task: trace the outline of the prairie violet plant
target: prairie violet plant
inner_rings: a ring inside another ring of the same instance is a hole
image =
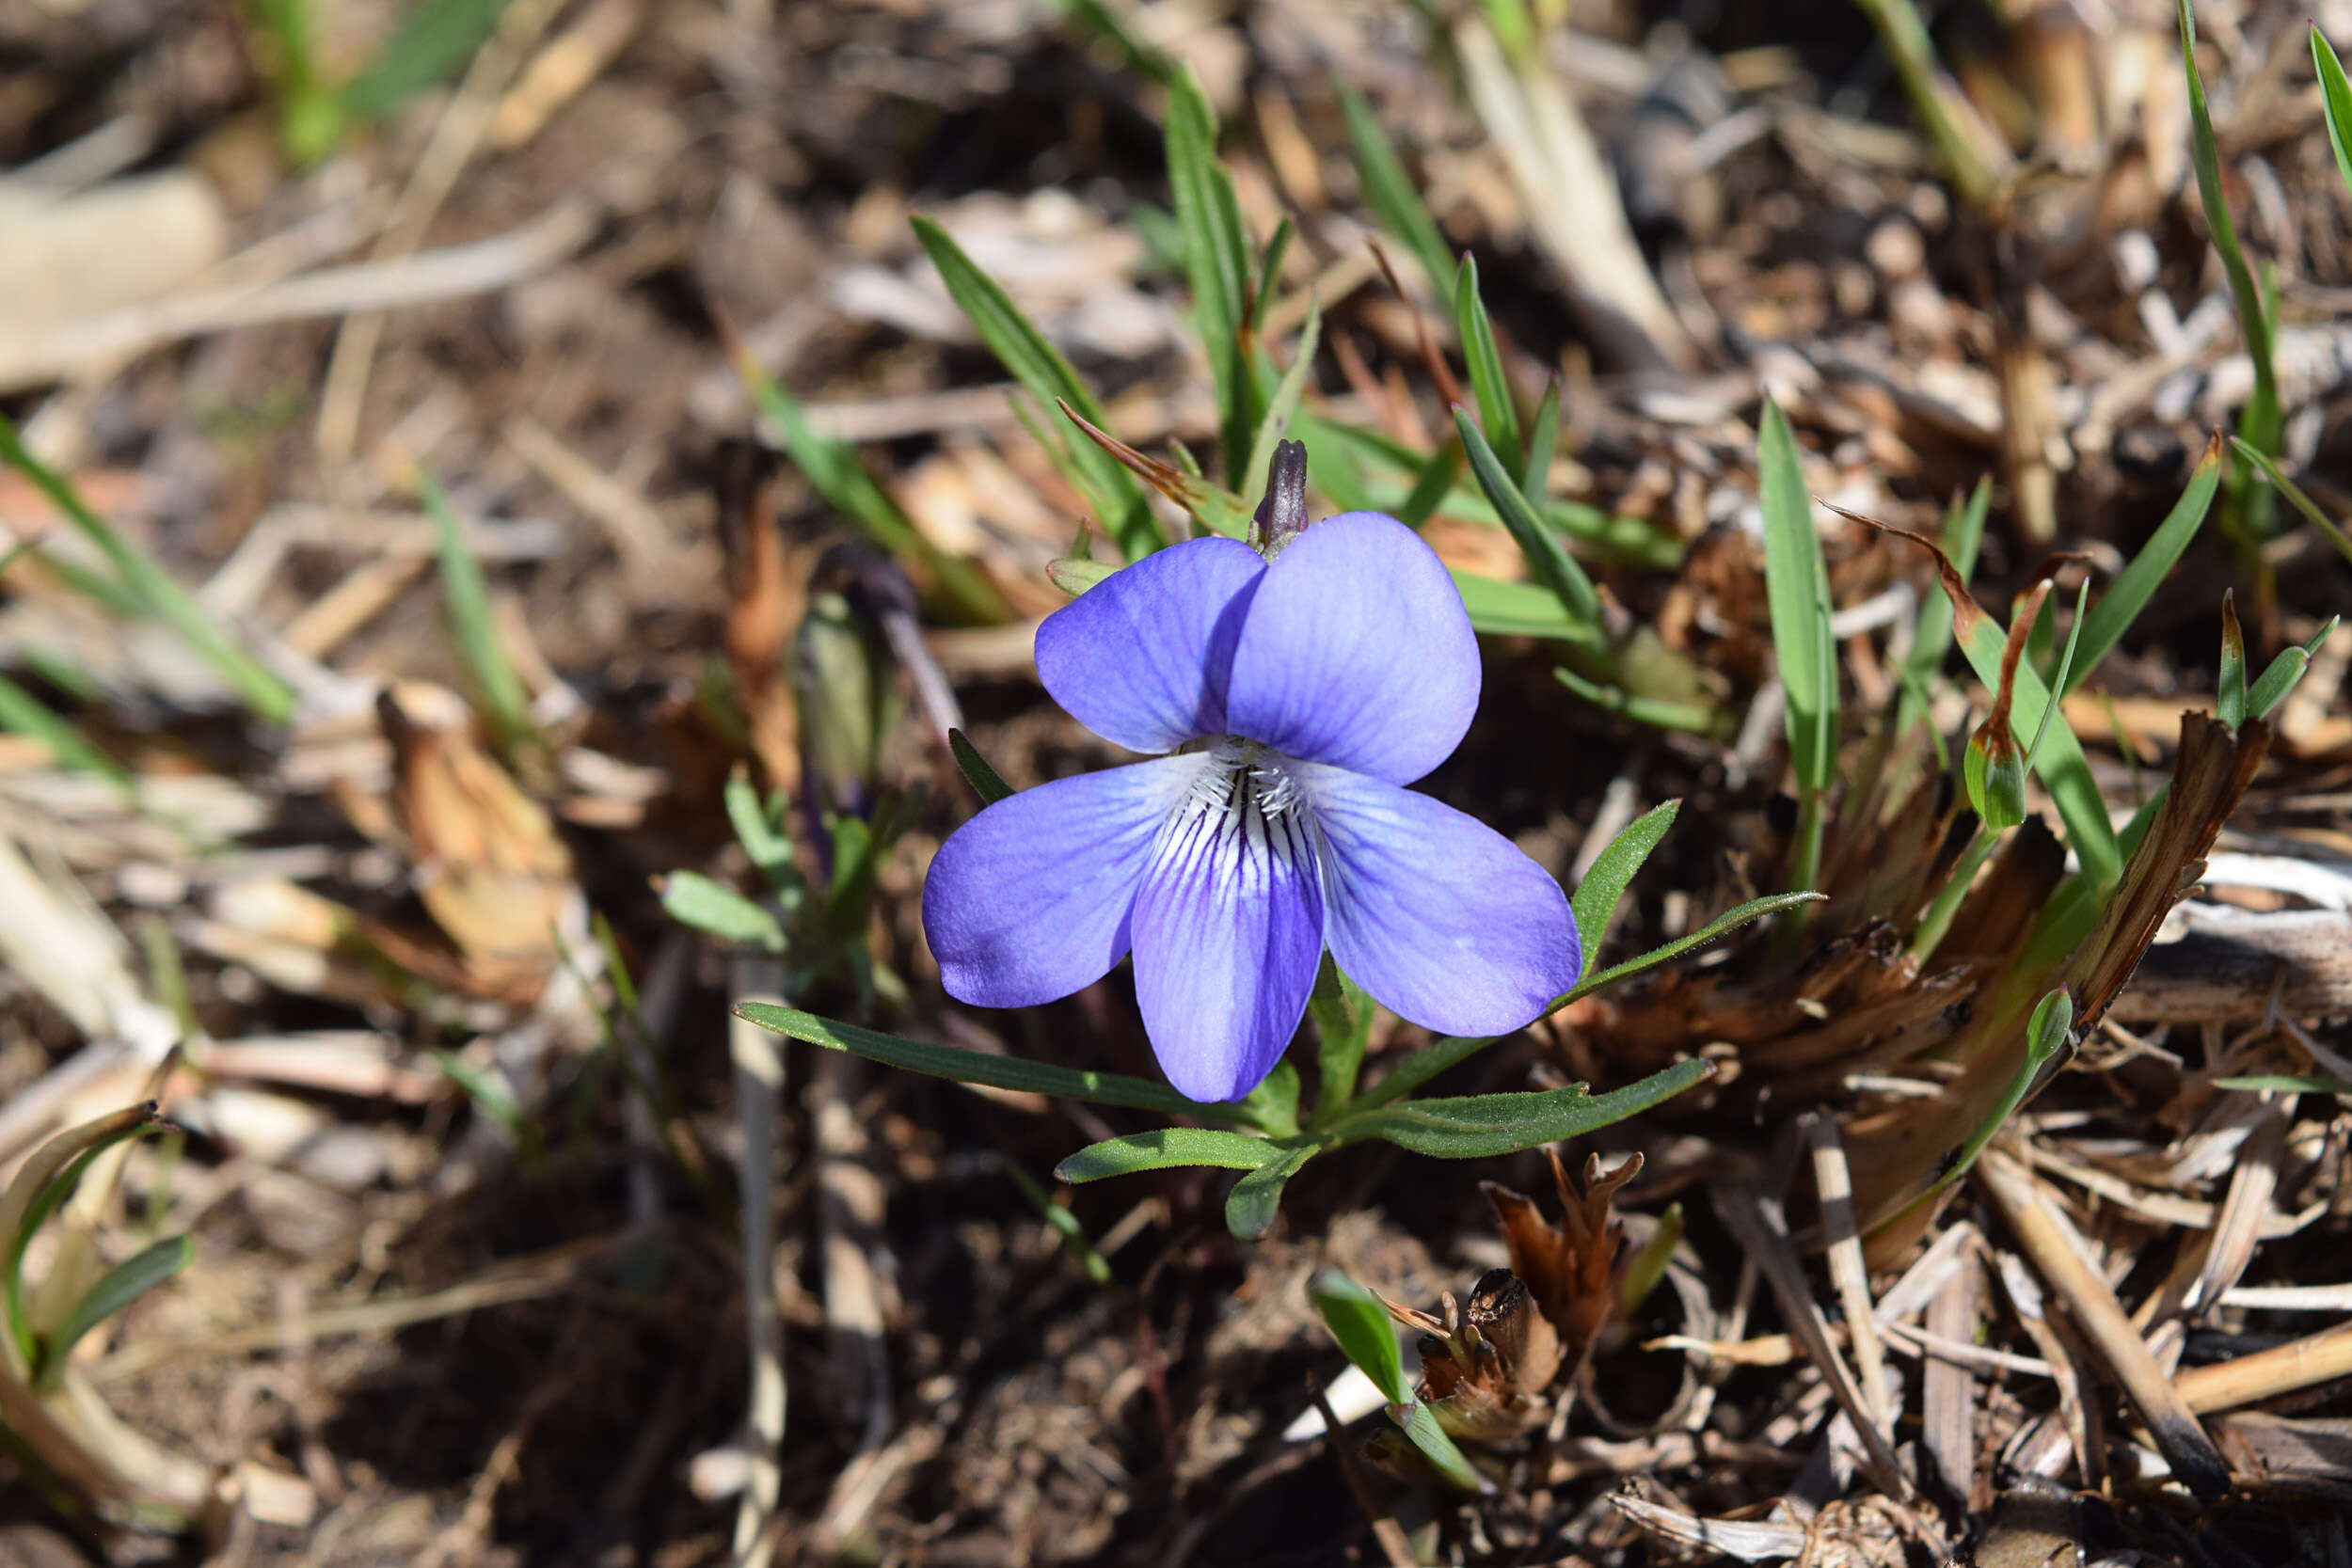
[[[1047,784],[992,803],[950,837],[934,860],[923,894],[924,927],[948,992],[968,1003],[1003,1008],[1052,1002],[1098,980],[1132,950],[1139,1008],[1160,1064],[1173,1086],[1198,1102],[1239,1101],[1273,1070],[1300,1022],[1325,950],[1373,998],[1400,1017],[1446,1035],[1490,1037],[1526,1025],[1579,979],[1581,964],[1577,926],[1559,882],[1490,828],[1407,787],[1454,752],[1476,710],[1482,676],[1471,624],[1446,568],[1413,531],[1390,515],[1355,511],[1303,529],[1269,528],[1263,552],[1231,537],[1196,537],[1116,572],[1041,623],[1036,666],[1053,699],[1098,736],[1152,759]]]

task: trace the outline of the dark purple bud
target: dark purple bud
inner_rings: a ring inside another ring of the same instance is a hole
[[[1267,488],[1252,520],[1250,544],[1270,562],[1308,526],[1306,493],[1307,482],[1307,455],[1303,443],[1294,440],[1279,441],[1269,466]]]

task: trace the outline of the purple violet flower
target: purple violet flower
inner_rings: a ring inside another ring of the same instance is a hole
[[[1267,1077],[1298,1027],[1327,943],[1341,968],[1391,1012],[1442,1034],[1494,1037],[1531,1023],[1581,973],[1581,945],[1565,893],[1550,875],[1488,827],[1404,785],[1425,775],[1456,749],[1476,708],[1482,676],[1475,639],[1458,594],[1436,554],[1402,522],[1376,513],[1346,513],[1303,530],[1269,562],[1238,540],[1209,536],[1170,546],[1112,575],[1041,624],[1036,664],[1049,694],[1096,735],[1153,759],[1047,784],[990,804],[942,846],[923,888],[924,927],[948,992],[966,1003],[1009,1008],[1060,999],[1101,978],[1132,948],[1139,1009],[1162,1069],[1178,1091],[1200,1102],[1237,1101]]]

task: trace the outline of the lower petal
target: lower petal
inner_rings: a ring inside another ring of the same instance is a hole
[[[1298,1026],[1320,963],[1324,931],[1324,900],[1306,815],[1295,809],[1268,820],[1254,810],[1196,811],[1168,832],[1145,878],[1133,912],[1136,987],[1147,1032],[1170,1084],[1194,1101],[1218,1102],[1241,1100],[1272,1071]]]
[[[924,882],[922,910],[925,931],[948,993],[970,1004],[1004,1007],[1036,1005],[1064,997],[1101,978],[1129,950],[1130,914],[1160,832],[1207,762],[1198,754],[1164,758],[1049,783],[992,803],[950,836],[935,857]]]
[[[1565,895],[1554,878],[1493,830],[1429,797],[1340,768],[1295,763],[1291,770],[1314,807],[1328,914],[1327,934],[1335,961],[1374,998],[1403,1019],[1445,1034],[1472,1037],[1498,1036],[1529,1024],[1579,978],[1581,947]]]

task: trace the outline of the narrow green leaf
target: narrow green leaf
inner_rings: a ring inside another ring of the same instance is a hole
[[[1059,351],[1020,310],[1001,286],[977,266],[936,221],[918,215],[911,220],[915,237],[939,272],[949,293],[998,360],[1041,404],[1064,401],[1096,425],[1106,421],[1092,389]],[[1041,444],[1089,501],[1124,558],[1132,562],[1168,543],[1149,506],[1142,484],[1111,456],[1088,440],[1072,441],[1057,434]]]
[[[986,760],[961,729],[950,729],[949,734],[950,750],[957,766],[985,805],[1009,798],[1014,792]]]
[[[2233,594],[2225,591],[2222,606],[2222,632],[2217,692],[2217,717],[2234,736],[2242,725],[2249,706],[2244,641],[2233,605]]]
[[[1237,1106],[1194,1103],[1165,1085],[1118,1074],[1069,1069],[1040,1062],[907,1039],[771,1004],[743,1003],[735,1011],[746,1021],[798,1040],[901,1069],[971,1084],[1226,1122],[1247,1122]]]
[[[133,774],[89,741],[75,726],[32,693],[7,677],[0,677],[0,728],[44,742],[61,768],[94,773],[128,789],[135,785]]]
[[[1597,649],[1602,645],[1604,636],[1597,621],[1581,618],[1550,586],[1536,582],[1503,581],[1455,568],[1448,569],[1475,630],[1485,635],[1531,637],[1552,640]]]
[[[1672,799],[1643,815],[1614,837],[1597,857],[1571,899],[1571,910],[1581,948],[1581,978],[1590,973],[1622,894],[1676,821],[1681,800]]]
[[[1401,1353],[1391,1317],[1375,1293],[1337,1268],[1324,1268],[1312,1277],[1310,1295],[1324,1323],[1351,1363],[1359,1370],[1391,1404],[1409,1403],[1415,1396],[1403,1369]]]
[[[28,1362],[35,1350],[24,1311],[22,1270],[24,1251],[34,1234],[71,1195],[91,1160],[104,1149],[132,1137],[167,1127],[152,1101],[78,1124],[51,1137],[22,1163],[0,1197],[0,1286],[5,1286],[9,1331]]]
[[[1342,107],[1366,200],[1385,229],[1406,246],[1422,271],[1433,294],[1442,296],[1453,268],[1452,257],[1436,222],[1399,159],[1376,116],[1359,91],[1337,76],[1331,82]]]
[[[1693,1057],[1617,1090],[1593,1097],[1584,1084],[1546,1091],[1418,1100],[1372,1108],[1340,1118],[1331,1131],[1342,1139],[1379,1138],[1422,1154],[1452,1159],[1492,1157],[1579,1136],[1645,1111],[1712,1076],[1713,1065]]]
[[[154,560],[86,505],[75,487],[30,454],[13,422],[0,416],[0,464],[19,470],[104,556],[123,592],[144,615],[166,623],[265,722],[280,726],[292,718],[295,705],[293,689],[249,656],[230,637],[198,598],[184,589]]]
[[[2232,437],[2232,446],[2235,454],[2254,466],[2279,493],[2320,531],[2333,548],[2348,562],[2352,563],[2352,538],[2348,538],[2342,527],[2299,487],[2288,480],[2271,458],[2240,438]]]
[[[1703,928],[1640,956],[1587,976],[1577,987],[1555,1003],[1556,1006],[1613,986],[1715,941],[1740,927],[1775,912],[1824,899],[1825,895],[1815,891],[1795,891],[1752,899],[1724,913]]]
[[[354,118],[375,122],[388,117],[406,99],[456,74],[487,40],[508,0],[421,0],[366,72],[349,85],[342,94],[342,104]]]
[[[1224,474],[1231,483],[1245,473],[1248,448],[1258,419],[1255,379],[1243,347],[1243,303],[1248,277],[1248,249],[1230,176],[1216,158],[1217,121],[1213,105],[1188,69],[1170,82],[1165,133],[1168,172],[1178,223],[1184,239],[1186,267],[1194,300],[1194,322],[1207,353],[1219,410]]]
[[[2208,445],[2179,499],[2137,554],[2090,609],[2082,629],[2079,659],[2062,690],[2073,691],[2094,670],[2133,624],[2193,539],[2211,506],[2220,476],[2220,455],[2217,446]]]
[[[1546,498],[1550,468],[1558,444],[1561,411],[1561,383],[1556,375],[1549,379],[1529,436],[1520,488],[1532,506],[1541,507]]]
[[[2213,1086],[2223,1089],[2255,1092],[2266,1091],[2352,1096],[2352,1082],[2326,1075],[2264,1074],[2214,1079]]]
[[[2254,684],[2248,694],[2248,712],[2255,719],[2265,719],[2290,694],[2327,639],[2333,632],[2341,618],[2332,615],[2309,642],[2297,647],[2289,647],[2280,653]]]
[[[1280,268],[1295,234],[1295,227],[1289,215],[1283,215],[1264,248],[1257,272],[1247,325],[1252,337],[1262,333],[1279,281]]]
[[[1447,443],[1431,455],[1413,486],[1392,515],[1408,527],[1418,530],[1423,525],[1453,488],[1461,465],[1461,451],[1457,444]]]
[[[971,563],[940,551],[920,533],[867,471],[849,446],[821,436],[810,423],[803,407],[747,354],[737,352],[733,363],[739,381],[788,458],[830,506],[864,531],[873,544],[904,561],[929,578],[941,596],[967,622],[994,623],[1011,619],[1009,609],[989,581]]]
[[[1228,1196],[1225,1213],[1229,1233],[1241,1240],[1257,1240],[1271,1229],[1286,1182],[1324,1147],[1313,1139],[1300,1138],[1280,1141],[1275,1146],[1285,1149],[1279,1157],[1241,1177]]]
[[[2322,88],[2324,115],[2338,170],[2348,190],[2352,190],[2352,83],[2347,83],[2344,70],[2331,46],[2314,24],[2311,29],[2311,46],[2317,78]]]
[[[1448,1483],[1466,1492],[1485,1495],[1495,1488],[1472,1466],[1438,1423],[1429,1405],[1416,1401],[1401,1407],[1405,1413],[1400,1417],[1394,1407],[1390,1414],[1421,1454]]]
[[[1095,1285],[1108,1288],[1113,1278],[1108,1263],[1087,1236],[1081,1223],[1067,1206],[1055,1200],[1019,1164],[1008,1158],[1000,1162],[1002,1169],[1023,1193],[1047,1225],[1062,1237],[1066,1251],[1077,1260]]]
[[[1302,1088],[1299,1069],[1288,1056],[1279,1060],[1266,1078],[1246,1095],[1234,1107],[1243,1121],[1278,1138],[1291,1137],[1299,1132],[1298,1110]]]
[[[1591,682],[1566,667],[1555,667],[1554,676],[1564,687],[1596,706],[1654,728],[1700,735],[1719,735],[1725,727],[1726,716],[1722,708],[1712,705],[1638,696],[1617,688]]]
[[[1769,608],[1781,680],[1787,696],[1786,716],[1793,767],[1800,790],[1816,796],[1828,788],[1834,773],[1838,702],[1830,626],[1831,604],[1826,569],[1792,434],[1778,405],[1767,398],[1759,433],[1758,458]]]
[[[2249,267],[2231,216],[2221,182],[2217,146],[2195,51],[2195,26],[2191,0],[2178,0],[2177,19],[2191,115],[2191,151],[2201,202],[2213,245],[2222,260],[2254,372],[2254,388],[2241,415],[2239,435],[2258,450],[2267,454],[2278,451],[2280,436],[2280,412],[2275,371],[2275,322],[2265,305],[2264,292]],[[2257,540],[2265,532],[2269,498],[2236,481],[2232,491],[2242,510],[2241,518]]]
[[[37,1385],[53,1387],[56,1377],[68,1364],[72,1350],[87,1333],[184,1269],[194,1257],[193,1240],[184,1235],[159,1241],[144,1248],[103,1275],[72,1308],[56,1333],[42,1345]]]
[[[2090,583],[2087,577],[2079,589],[2067,641],[2052,673],[2050,683],[2053,689],[2062,693],[2070,689],[2070,673],[2075,667],[2080,639],[2087,617],[2085,611]],[[2024,764],[2030,768],[2054,719],[2060,709],[2060,703],[2053,702],[2045,705],[2042,719],[2024,752]]]
[[[1506,470],[1525,471],[1525,456],[1518,412],[1478,283],[1478,272],[1474,255],[1465,252],[1457,269],[1454,290],[1457,327],[1482,424]]]
[[[1170,1127],[1099,1141],[1064,1159],[1055,1171],[1057,1179],[1074,1185],[1111,1177],[1180,1166],[1206,1166],[1255,1171],[1281,1154],[1280,1147],[1266,1140],[1232,1132]]]
[[[753,946],[772,953],[782,952],[786,944],[785,932],[774,915],[755,901],[704,875],[689,870],[678,870],[663,878],[660,895],[663,911],[673,919],[723,941]]]
[[[1571,621],[1583,621],[1598,628],[1601,615],[1599,599],[1591,580],[1571,557],[1557,535],[1542,522],[1467,410],[1456,406],[1454,411],[1455,424],[1475,478],[1519,546],[1536,578],[1552,592]]]
[[[1266,475],[1278,443],[1285,436],[1310,375],[1321,328],[1320,301],[1312,301],[1301,330],[1292,364],[1279,382],[1258,426],[1243,473],[1255,476]]]
[[[1165,86],[1171,82],[1175,69],[1167,55],[1138,40],[1104,0],[1056,0],[1065,14],[1114,48],[1125,67]]]
[[[461,524],[434,476],[420,464],[414,472],[423,504],[436,524],[439,541],[439,572],[447,615],[457,651],[488,727],[503,749],[528,743],[536,734],[526,689],[508,655],[492,611],[486,581]]]

